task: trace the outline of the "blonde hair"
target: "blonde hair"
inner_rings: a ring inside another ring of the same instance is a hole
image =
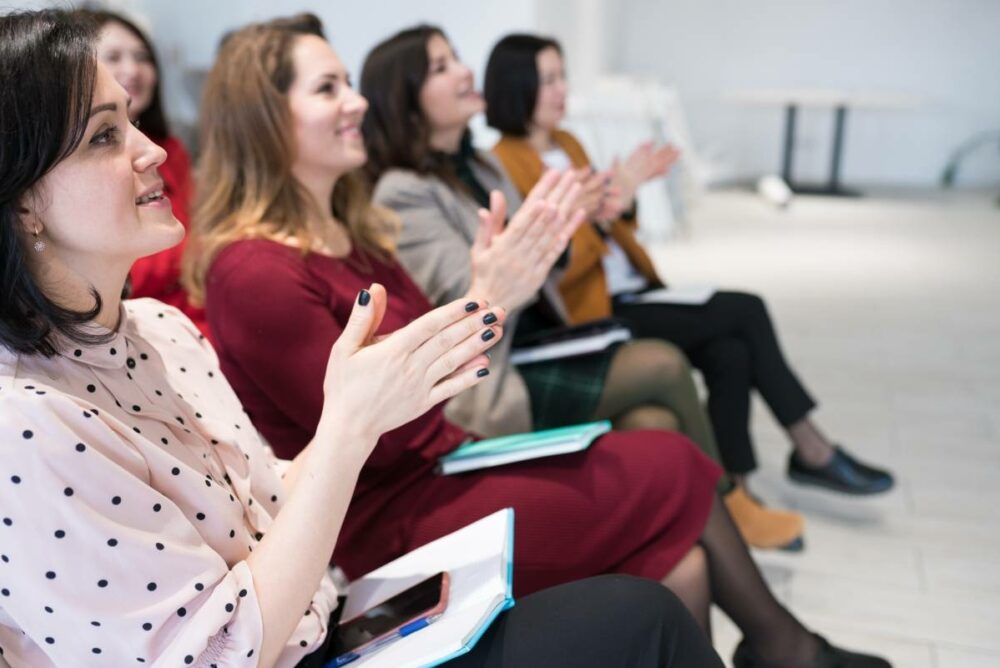
[[[182,280],[193,302],[204,304],[206,274],[218,253],[233,242],[250,238],[292,240],[307,254],[317,240],[305,222],[318,206],[292,174],[295,146],[291,131],[292,121],[286,93],[295,77],[291,53],[296,38],[309,33],[324,38],[319,20],[314,15],[307,14],[248,26],[226,37],[204,86],[201,113],[201,145],[203,150],[197,173],[197,189],[191,234],[185,254]],[[366,179],[357,171],[338,178],[331,201],[333,214],[348,227],[353,242],[365,250],[384,257],[394,255],[398,219],[392,211],[372,205]]]

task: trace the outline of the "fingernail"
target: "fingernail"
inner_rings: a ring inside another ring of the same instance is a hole
[[[486,376],[490,373],[489,369],[485,368],[481,368],[483,369],[479,369],[476,373],[477,377],[481,378]]]
[[[371,297],[370,293],[365,289],[361,289],[358,295],[358,304],[362,306],[367,306],[370,301]]]
[[[497,316],[492,312],[483,317],[483,323],[487,325],[491,325],[497,321]]]
[[[465,306],[465,311],[470,313],[476,311],[479,307],[477,302],[471,301],[473,302],[468,302]]]
[[[495,337],[495,334],[493,330],[488,330],[484,331],[481,337],[483,341],[488,341]]]

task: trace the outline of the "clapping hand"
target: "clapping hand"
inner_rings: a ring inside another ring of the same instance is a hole
[[[473,276],[469,294],[483,295],[493,303],[516,309],[529,302],[541,287],[553,266],[586,216],[578,204],[581,187],[574,173],[551,170],[545,174],[528,195],[523,204],[507,224],[507,201],[500,191],[492,191],[490,198],[490,208],[479,210],[480,226],[471,251],[472,272]]]
[[[462,299],[433,310],[393,333],[383,336],[375,335],[385,313],[387,296],[382,285],[374,284],[367,290],[361,292],[343,332],[332,348],[324,382],[325,401],[322,419],[336,424],[340,433],[360,437],[346,440],[373,447],[380,435],[415,419],[437,404],[480,382],[488,373],[489,359],[485,353],[503,337],[502,325],[506,315],[502,308],[491,308],[481,299]]]
[[[647,181],[665,175],[680,157],[680,151],[674,145],[666,144],[656,147],[652,141],[640,145],[623,161],[616,160],[611,168],[612,182],[620,191],[620,198],[623,211],[631,208],[638,188]]]

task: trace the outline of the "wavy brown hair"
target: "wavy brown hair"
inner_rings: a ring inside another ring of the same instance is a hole
[[[184,259],[183,282],[194,302],[203,304],[205,276],[218,253],[229,244],[244,238],[294,239],[306,255],[317,240],[305,222],[317,206],[291,172],[296,152],[287,92],[295,78],[291,52],[296,39],[305,34],[325,38],[320,20],[310,13],[247,26],[226,36],[204,86],[201,110],[201,145],[203,150],[197,173],[197,189],[191,236]],[[348,227],[352,240],[364,250],[383,257],[393,255],[397,217],[388,210],[373,206],[363,177],[354,171],[338,179],[330,204],[334,216]]]
[[[372,188],[387,170],[396,169],[412,170],[419,174],[436,176],[451,187],[469,193],[468,187],[459,179],[449,155],[430,147],[431,129],[419,103],[420,92],[429,74],[429,64],[427,46],[432,37],[439,36],[448,41],[446,34],[437,26],[421,24],[401,31],[377,44],[365,58],[360,79],[360,92],[368,100],[369,108],[362,122],[362,129],[368,160],[364,170]],[[473,153],[472,159],[491,172],[495,171],[492,165]],[[462,141],[471,145],[471,132],[467,127]]]

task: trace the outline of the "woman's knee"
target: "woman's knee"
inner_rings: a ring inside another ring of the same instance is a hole
[[[619,430],[650,430],[679,431],[681,427],[680,422],[675,414],[667,408],[655,405],[643,405],[631,409],[615,419],[615,428]]]
[[[670,623],[678,617],[687,615],[687,609],[678,597],[666,587],[652,580],[626,575],[615,574],[595,577],[588,580],[595,596],[609,606],[608,614],[629,616],[636,620],[642,620],[650,624]]]
[[[682,351],[672,344],[662,341],[647,339],[640,339],[630,344],[627,348],[630,354],[635,356],[637,364],[643,374],[660,382],[672,383],[681,380],[687,380],[692,372],[688,359]]]

